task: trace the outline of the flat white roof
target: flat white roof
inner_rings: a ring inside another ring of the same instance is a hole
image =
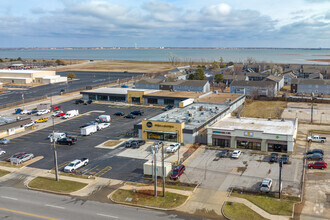
[[[274,119],[268,120],[269,119],[251,118],[246,118],[242,117],[238,118],[234,117],[228,117],[230,118],[225,118],[217,122],[211,126],[209,127],[214,129],[231,130],[239,130],[260,131],[264,133],[273,134],[277,134],[288,135],[293,134],[295,127],[295,120],[293,119],[286,119],[282,121],[278,119]]]
[[[60,78],[60,75],[56,75],[54,76],[46,76],[40,77],[43,79],[53,79]],[[39,78],[39,77],[38,76],[38,78]]]
[[[95,89],[93,90],[85,91],[85,93],[95,93],[112,94],[116,94],[127,95],[127,91],[146,91],[148,93],[157,92],[161,90],[154,90],[142,89],[124,88],[117,88],[103,87],[101,88]]]
[[[0,73],[15,73],[28,74],[32,74],[38,72],[50,72],[49,70],[43,71],[45,70],[18,70],[4,69],[0,69]],[[54,72],[56,71],[51,71]]]
[[[10,77],[0,76],[0,79],[32,79],[29,77]]]

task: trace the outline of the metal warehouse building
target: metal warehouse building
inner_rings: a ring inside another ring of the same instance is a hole
[[[283,120],[253,118],[229,117],[230,118],[225,118],[210,126],[207,129],[208,138],[207,143],[214,146],[234,148],[247,149],[269,152],[293,152],[294,142],[297,134],[298,120],[292,119],[281,119]]]

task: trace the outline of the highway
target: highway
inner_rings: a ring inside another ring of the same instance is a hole
[[[138,219],[143,220],[174,219],[192,219],[192,216],[181,216],[174,213],[164,212],[114,204],[91,201],[84,200],[76,197],[64,196],[23,189],[13,188],[0,185],[0,219],[12,220],[49,219],[47,220],[68,219],[95,220],[114,219]]]

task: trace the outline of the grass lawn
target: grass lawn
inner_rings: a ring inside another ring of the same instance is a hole
[[[59,175],[64,176],[68,176],[77,178],[88,179],[96,179],[94,178],[96,177],[92,176],[89,178],[89,176],[85,175],[81,174],[83,175],[73,174],[74,173],[59,172]],[[51,171],[52,174],[55,174],[55,172],[53,168]]]
[[[24,166],[24,164],[17,164],[13,163],[13,166],[10,162],[4,161],[0,161],[0,166],[4,166],[9,167],[19,168]]]
[[[121,143],[122,142],[124,141],[118,140],[110,140],[106,142],[105,141],[104,146],[108,147],[112,147],[117,145]]]
[[[168,208],[166,209],[174,208],[184,203],[188,197],[183,195],[167,192],[164,197],[161,196],[161,192],[159,191],[158,195],[160,196],[154,198],[153,194],[153,190],[140,190],[134,193],[133,191],[119,189],[112,195],[112,199],[116,202],[122,202],[130,204],[134,204],[138,205],[155,207],[162,208]],[[127,198],[131,198],[131,201],[128,201]]]
[[[293,204],[299,201],[299,199],[294,197],[290,198],[284,198],[279,201],[278,199],[271,197],[267,195],[260,195],[242,194],[234,192],[230,195],[237,197],[243,198],[246,199],[269,213],[275,215],[279,215],[292,216]]]
[[[245,105],[244,109],[240,112],[240,116],[245,117],[266,118],[270,118],[268,117],[275,118],[281,118],[281,115],[284,110],[287,106],[287,102],[279,101],[254,101],[250,103]]]
[[[260,215],[252,210],[250,208],[243,204],[239,203],[226,202],[226,203],[223,210],[225,215],[230,219],[233,220],[263,220],[267,218],[264,218]]]
[[[309,132],[313,133],[322,134],[330,134],[330,130],[310,130]]]
[[[38,189],[48,190],[61,193],[70,193],[81,189],[87,185],[86,183],[75,182],[75,181],[62,180],[56,181],[54,178],[38,177],[34,179],[29,183],[29,187],[33,188]]]
[[[10,173],[9,171],[3,170],[0,169],[0,177],[4,176]]]

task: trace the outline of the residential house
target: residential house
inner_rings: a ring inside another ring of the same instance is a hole
[[[204,92],[209,92],[210,90],[210,83],[206,80],[178,80],[171,82],[165,82],[161,79],[143,79],[135,83],[135,88],[138,89],[151,89],[160,90],[181,91],[185,91]]]
[[[264,81],[272,81],[276,82],[278,91],[281,90],[284,85],[284,77],[282,76],[278,76],[270,75],[264,79],[266,80]]]
[[[246,76],[248,76],[248,80],[251,81],[261,81],[265,79],[268,75],[252,72],[250,73],[245,73]]]
[[[319,72],[315,73],[310,74],[308,78],[311,79],[323,79],[324,78],[322,74]]]
[[[230,85],[233,80],[244,80],[248,81],[248,76],[244,75],[229,75],[225,74],[227,75],[224,74],[223,76],[224,78],[223,83],[227,84],[225,85]]]
[[[294,93],[302,93],[306,94],[310,93],[319,94],[324,94],[329,95],[330,93],[330,80],[326,79],[292,79],[291,84],[291,92]]]
[[[287,71],[289,72],[285,72],[282,74],[284,79],[284,85],[291,85],[291,80],[295,78],[297,78],[297,77],[294,71]]]
[[[140,80],[135,83],[135,88],[138,89],[154,89],[158,90],[159,88],[159,84],[162,82],[164,82],[164,79],[152,78],[148,79],[144,79]]]
[[[316,73],[320,73],[322,72],[318,69],[314,68],[302,68],[298,74],[298,78],[309,78],[310,75]]]
[[[276,96],[278,91],[277,87],[277,83],[274,81],[252,81],[234,80],[230,85],[230,93],[245,94],[246,96],[255,97],[261,96],[272,97]]]

